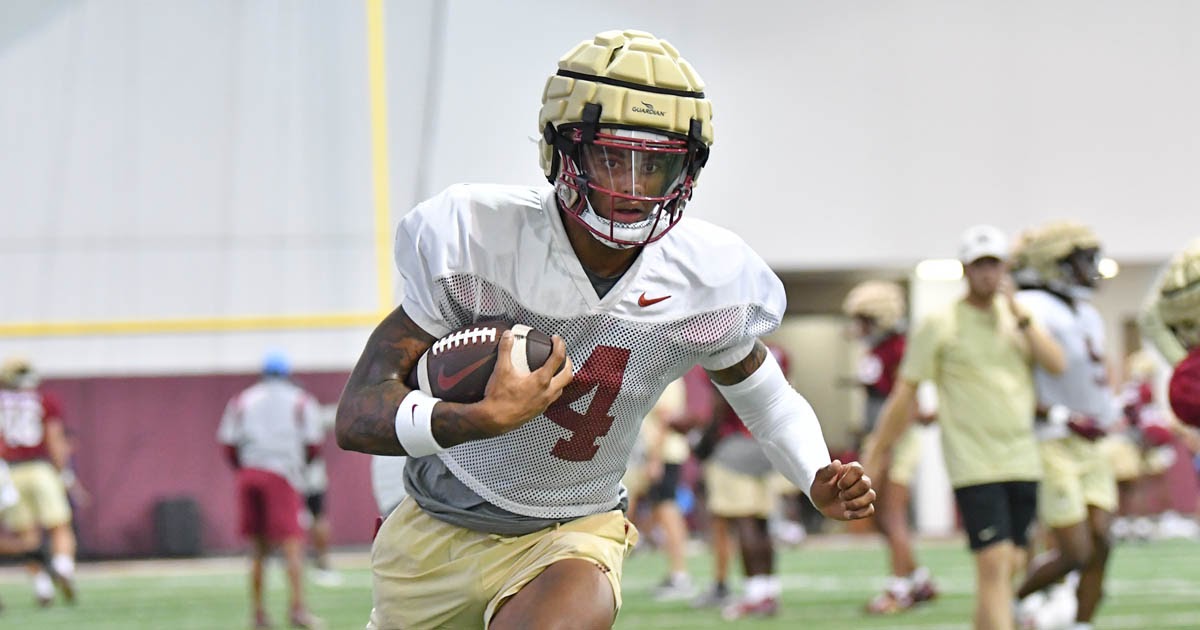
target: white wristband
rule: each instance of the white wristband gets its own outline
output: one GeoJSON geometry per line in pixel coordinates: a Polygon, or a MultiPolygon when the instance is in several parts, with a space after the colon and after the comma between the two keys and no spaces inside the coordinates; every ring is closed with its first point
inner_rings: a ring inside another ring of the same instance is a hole
{"type": "Polygon", "coordinates": [[[1067,424],[1070,419],[1071,415],[1070,409],[1063,405],[1059,404],[1054,404],[1048,410],[1046,416],[1048,423],[1054,426],[1063,426],[1067,424]]]}
{"type": "Polygon", "coordinates": [[[405,450],[408,456],[419,457],[435,454],[447,450],[439,445],[432,434],[431,420],[434,407],[441,400],[418,390],[413,390],[403,400],[397,410],[395,420],[395,429],[398,440],[405,450]]]}

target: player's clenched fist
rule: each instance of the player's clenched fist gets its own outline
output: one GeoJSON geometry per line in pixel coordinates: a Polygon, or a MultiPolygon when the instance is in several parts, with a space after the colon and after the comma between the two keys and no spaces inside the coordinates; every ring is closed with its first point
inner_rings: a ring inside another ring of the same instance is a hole
{"type": "Polygon", "coordinates": [[[870,478],[865,473],[862,466],[856,462],[844,464],[838,460],[834,460],[818,471],[811,488],[809,495],[814,504],[823,515],[838,520],[854,520],[869,517],[874,513],[874,502],[876,494],[872,487],[870,478]]]}

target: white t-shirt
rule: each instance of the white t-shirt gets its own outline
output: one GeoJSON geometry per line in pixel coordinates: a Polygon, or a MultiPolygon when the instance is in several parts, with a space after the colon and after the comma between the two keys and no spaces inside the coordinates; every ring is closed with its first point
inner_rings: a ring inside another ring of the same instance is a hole
{"type": "Polygon", "coordinates": [[[315,398],[290,381],[280,378],[267,378],[236,395],[228,403],[218,431],[218,441],[237,448],[241,466],[271,471],[285,477],[298,492],[304,492],[303,473],[306,462],[306,446],[319,445],[323,440],[324,433],[315,398]]]}

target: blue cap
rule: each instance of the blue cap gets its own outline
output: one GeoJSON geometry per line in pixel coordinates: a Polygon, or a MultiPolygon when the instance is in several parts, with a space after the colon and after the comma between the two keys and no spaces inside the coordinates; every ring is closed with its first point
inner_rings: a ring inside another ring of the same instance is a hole
{"type": "Polygon", "coordinates": [[[284,353],[277,351],[272,351],[266,355],[263,361],[262,372],[264,376],[275,376],[284,377],[289,375],[291,371],[290,363],[288,358],[284,353]]]}

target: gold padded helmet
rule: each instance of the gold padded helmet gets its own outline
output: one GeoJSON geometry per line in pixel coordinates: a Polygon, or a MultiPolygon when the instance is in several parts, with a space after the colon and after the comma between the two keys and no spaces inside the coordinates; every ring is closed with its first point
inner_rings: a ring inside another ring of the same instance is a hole
{"type": "Polygon", "coordinates": [[[713,142],[712,111],[699,75],[671,44],[642,30],[606,31],[575,46],[559,60],[557,72],[546,81],[539,118],[540,162],[545,175],[554,186],[562,209],[608,246],[619,248],[638,246],[657,240],[680,219],[713,142]],[[604,151],[604,163],[619,164],[620,168],[656,169],[659,178],[646,190],[628,183],[629,177],[606,179],[588,153],[604,151]],[[600,216],[591,206],[588,195],[603,195],[617,204],[646,207],[645,215],[628,219],[600,216]]]}
{"type": "Polygon", "coordinates": [[[849,317],[865,317],[874,321],[876,326],[883,331],[896,330],[906,314],[906,302],[903,289],[894,282],[872,280],[863,282],[857,285],[847,294],[842,307],[843,312],[849,317]]]}

